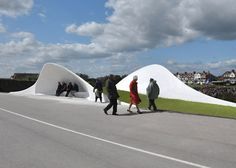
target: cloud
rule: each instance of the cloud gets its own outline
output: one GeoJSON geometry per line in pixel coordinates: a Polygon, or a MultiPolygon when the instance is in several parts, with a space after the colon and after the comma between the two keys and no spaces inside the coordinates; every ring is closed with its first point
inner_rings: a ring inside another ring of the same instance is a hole
{"type": "Polygon", "coordinates": [[[28,38],[29,39],[34,39],[34,35],[32,33],[28,32],[15,32],[17,33],[12,33],[11,36],[18,39],[28,38]]]}
{"type": "Polygon", "coordinates": [[[34,34],[27,32],[17,32],[11,34],[12,39],[6,43],[0,43],[0,57],[2,66],[2,70],[5,69],[4,76],[9,77],[15,72],[39,72],[43,65],[48,62],[55,62],[68,67],[75,72],[85,73],[93,76],[97,76],[106,75],[110,73],[118,74],[122,74],[125,72],[130,72],[137,64],[134,57],[132,53],[124,55],[119,53],[109,53],[102,48],[92,43],[88,45],[78,44],[80,43],[64,44],[45,44],[39,41],[35,38],[34,34]],[[135,64],[130,64],[130,66],[126,66],[131,62],[135,64]]]}
{"type": "Polygon", "coordinates": [[[31,9],[32,9],[33,5],[33,0],[9,0],[11,1],[7,0],[1,0],[0,3],[0,16],[3,15],[7,16],[14,17],[21,15],[28,14],[31,9]]]}
{"type": "Polygon", "coordinates": [[[89,22],[78,26],[74,24],[71,25],[66,28],[66,32],[71,33],[75,33],[79,35],[90,36],[92,37],[92,42],[112,52],[125,52],[140,51],[148,49],[178,45],[202,37],[223,40],[232,40],[236,39],[236,22],[234,21],[236,16],[236,1],[232,0],[222,0],[218,1],[212,0],[204,1],[206,0],[177,0],[173,1],[153,0],[108,0],[105,6],[113,11],[111,15],[107,17],[107,23],[100,24],[95,22],[89,22]]]}
{"type": "Polygon", "coordinates": [[[0,0],[0,33],[6,33],[7,31],[6,27],[2,22],[2,18],[3,16],[14,17],[14,18],[18,16],[28,14],[31,9],[32,9],[33,5],[33,0],[10,0],[12,1],[6,0],[0,0]]]}
{"type": "Polygon", "coordinates": [[[219,61],[211,62],[198,62],[184,63],[180,63],[173,60],[168,60],[165,64],[166,67],[171,70],[171,72],[175,73],[178,72],[191,72],[195,71],[198,72],[202,72],[203,70],[208,71],[209,71],[215,75],[217,75],[215,76],[221,75],[225,72],[234,69],[236,69],[236,59],[230,59],[228,60],[219,61]]]}
{"type": "Polygon", "coordinates": [[[27,51],[28,51],[35,48],[35,46],[33,46],[35,42],[33,34],[24,32],[19,32],[21,33],[16,33],[12,34],[12,37],[16,39],[14,40],[12,40],[6,43],[0,43],[0,58],[8,57],[9,58],[15,57],[17,55],[26,55],[22,53],[27,53],[27,51]]]}
{"type": "MultiPolygon", "coordinates": [[[[0,43],[0,56],[2,68],[1,72],[7,77],[11,76],[15,72],[39,72],[43,65],[47,62],[55,62],[66,66],[75,72],[85,73],[91,76],[99,76],[106,75],[110,73],[117,74],[127,74],[143,66],[135,55],[137,54],[132,52],[122,53],[109,53],[105,50],[92,43],[88,45],[78,44],[80,43],[64,44],[45,44],[39,41],[35,38],[34,34],[27,32],[19,32],[11,34],[12,40],[6,43],[0,43]],[[5,69],[5,72],[2,70],[5,69]]],[[[199,71],[208,70],[214,74],[219,75],[228,70],[236,69],[236,59],[231,59],[227,60],[207,63],[208,62],[196,62],[180,63],[173,60],[169,60],[168,62],[164,63],[164,66],[171,70],[171,72],[199,71]]]]}
{"type": "MultiPolygon", "coordinates": [[[[40,66],[46,62],[61,62],[64,64],[70,63],[79,59],[91,59],[97,63],[101,58],[99,67],[102,67],[103,62],[108,67],[109,61],[113,61],[113,67],[109,65],[111,71],[127,70],[123,65],[127,66],[128,62],[122,62],[122,59],[127,61],[137,53],[142,51],[182,44],[200,38],[226,40],[236,40],[236,22],[234,21],[236,17],[236,0],[230,0],[171,0],[167,1],[161,0],[108,0],[104,6],[110,11],[105,23],[99,23],[92,21],[79,25],[74,23],[67,26],[65,32],[82,36],[87,36],[91,38],[91,42],[87,44],[74,43],[70,44],[45,44],[37,40],[32,33],[22,32],[14,33],[11,40],[6,43],[0,43],[0,58],[7,63],[7,58],[11,58],[18,63],[12,66],[18,66],[22,68],[29,69],[35,66],[40,66]]],[[[22,15],[28,14],[32,8],[33,4],[33,0],[0,0],[0,16],[16,17],[22,15]]],[[[203,68],[207,65],[213,69],[219,65],[217,64],[231,66],[231,64],[217,62],[219,63],[204,64],[201,68],[201,62],[198,66],[193,63],[189,65],[185,64],[171,63],[177,69],[203,68]]],[[[135,62],[130,64],[130,69],[134,68],[141,63],[135,62]]],[[[0,32],[4,30],[4,25],[0,26],[0,32]]],[[[44,12],[38,16],[45,18],[44,12]]],[[[95,71],[100,69],[94,68],[95,71]]],[[[85,60],[80,61],[85,63],[85,60]]]]}
{"type": "Polygon", "coordinates": [[[46,18],[46,15],[43,13],[38,13],[38,16],[42,18],[46,18]]]}
{"type": "Polygon", "coordinates": [[[107,1],[106,6],[114,10],[113,14],[108,18],[109,23],[108,23],[104,33],[105,34],[94,40],[98,42],[105,41],[109,38],[110,39],[115,39],[106,43],[114,43],[115,46],[121,50],[139,50],[157,48],[155,47],[169,46],[183,43],[197,36],[197,32],[189,29],[187,23],[183,17],[183,15],[179,8],[180,8],[180,1],[173,1],[149,0],[145,1],[139,0],[133,0],[129,1],[125,0],[121,0],[119,1],[107,1]]]}
{"type": "MultiPolygon", "coordinates": [[[[108,0],[104,7],[111,9],[111,14],[106,18],[108,22],[104,23],[89,22],[81,25],[80,26],[73,24],[67,27],[67,32],[92,37],[91,41],[94,45],[104,49],[105,52],[116,53],[124,56],[128,53],[135,53],[146,50],[150,50],[162,47],[167,47],[181,44],[201,38],[223,40],[236,40],[236,22],[234,21],[236,16],[236,1],[232,0],[221,0],[217,1],[213,0],[176,0],[172,1],[154,0],[108,0]]],[[[169,62],[166,65],[175,72],[179,70],[201,70],[211,68],[209,69],[217,73],[235,65],[236,64],[228,64],[225,62],[218,62],[206,64],[199,62],[182,64],[169,62]],[[218,70],[214,68],[221,65],[218,70]]]]}
{"type": "Polygon", "coordinates": [[[35,38],[34,34],[27,32],[19,32],[11,34],[12,39],[6,43],[0,43],[0,58],[2,63],[12,63],[12,69],[19,70],[19,69],[28,71],[34,69],[36,67],[40,68],[37,70],[39,71],[43,64],[47,62],[56,62],[65,64],[72,61],[83,59],[105,58],[111,55],[111,53],[108,53],[102,49],[92,43],[88,45],[81,44],[77,43],[67,44],[45,44],[39,41],[35,38]]]}
{"type": "Polygon", "coordinates": [[[236,59],[228,59],[230,60],[218,61],[219,62],[206,63],[206,66],[213,70],[218,70],[218,69],[226,71],[233,69],[236,69],[236,59]]]}
{"type": "Polygon", "coordinates": [[[104,26],[103,24],[99,24],[94,22],[89,22],[91,23],[86,23],[80,26],[75,25],[77,24],[72,24],[67,27],[66,30],[67,33],[78,34],[78,35],[87,36],[95,37],[103,33],[104,31],[104,26]]]}
{"type": "Polygon", "coordinates": [[[43,23],[44,22],[45,22],[47,17],[45,13],[41,12],[39,13],[38,14],[38,15],[43,23]]]}
{"type": "Polygon", "coordinates": [[[202,0],[194,1],[186,0],[182,2],[182,9],[185,11],[184,14],[191,29],[197,31],[201,33],[201,35],[215,39],[224,40],[235,40],[236,38],[236,24],[235,20],[236,14],[236,1],[232,0],[217,0],[219,1],[212,0],[202,0]]]}
{"type": "Polygon", "coordinates": [[[194,38],[198,36],[198,32],[188,27],[188,23],[182,12],[180,9],[181,2],[177,1],[165,1],[149,0],[145,1],[139,0],[121,0],[117,1],[115,0],[111,0],[106,3],[106,8],[110,8],[114,11],[111,16],[107,17],[107,23],[102,24],[90,23],[86,23],[80,26],[72,25],[67,28],[68,33],[68,29],[80,35],[89,35],[93,37],[92,42],[110,51],[119,52],[126,52],[141,51],[147,49],[151,49],[164,46],[169,46],[183,43],[194,38]],[[86,33],[82,33],[78,30],[86,30],[86,33]]]}
{"type": "Polygon", "coordinates": [[[6,31],[6,30],[5,26],[0,23],[0,33],[5,33],[6,31]]]}
{"type": "Polygon", "coordinates": [[[126,55],[126,57],[117,55],[113,55],[115,56],[107,57],[102,59],[98,58],[88,59],[82,59],[70,60],[69,62],[63,63],[61,61],[61,65],[62,64],[75,72],[82,73],[84,73],[90,76],[91,77],[98,77],[105,76],[111,74],[119,74],[121,75],[130,73],[133,69],[137,69],[137,63],[135,59],[135,56],[131,55],[126,55]],[[129,66],[126,65],[129,64],[129,66]]]}

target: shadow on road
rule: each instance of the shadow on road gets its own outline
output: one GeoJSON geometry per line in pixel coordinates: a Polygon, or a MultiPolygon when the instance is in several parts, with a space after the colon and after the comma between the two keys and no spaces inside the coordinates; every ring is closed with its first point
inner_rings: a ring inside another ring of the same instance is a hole
{"type": "Polygon", "coordinates": [[[121,114],[116,114],[119,116],[127,116],[140,115],[145,114],[158,113],[165,112],[165,110],[149,111],[151,110],[142,110],[141,113],[133,112],[128,112],[121,114]]]}

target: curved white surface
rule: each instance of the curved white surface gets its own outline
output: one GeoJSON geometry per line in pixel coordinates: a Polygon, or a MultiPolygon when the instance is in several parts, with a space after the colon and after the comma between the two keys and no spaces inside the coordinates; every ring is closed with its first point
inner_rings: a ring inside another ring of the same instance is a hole
{"type": "Polygon", "coordinates": [[[132,80],[134,75],[138,75],[138,89],[139,93],[147,95],[146,94],[146,89],[149,83],[149,79],[152,78],[157,81],[158,86],[159,84],[160,90],[160,97],[172,99],[177,99],[195,102],[199,102],[206,103],[222,105],[227,106],[231,106],[236,107],[236,103],[234,103],[227,101],[221,100],[204,94],[193,89],[185,84],[172,74],[169,70],[164,67],[160,65],[155,64],[153,65],[146,66],[132,73],[125,78],[116,85],[118,90],[130,91],[129,90],[129,85],[132,80]]]}
{"type": "Polygon", "coordinates": [[[80,97],[87,98],[93,100],[94,98],[93,88],[92,86],[77,75],[64,67],[57,64],[52,63],[48,63],[43,66],[43,67],[38,79],[34,85],[27,89],[22,91],[16,92],[12,92],[13,94],[32,95],[40,94],[47,95],[55,95],[57,87],[58,82],[65,82],[68,84],[69,82],[76,83],[78,84],[79,88],[79,92],[77,92],[79,98],[80,97]]]}

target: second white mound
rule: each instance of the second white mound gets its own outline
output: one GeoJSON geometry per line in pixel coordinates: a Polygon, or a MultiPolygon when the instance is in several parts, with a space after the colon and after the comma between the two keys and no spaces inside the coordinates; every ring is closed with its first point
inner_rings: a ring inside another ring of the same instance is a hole
{"type": "Polygon", "coordinates": [[[149,79],[152,78],[157,81],[158,86],[159,84],[160,90],[160,94],[159,96],[163,98],[176,99],[184,100],[188,101],[215,104],[227,106],[231,106],[236,107],[236,103],[234,103],[226,101],[211,97],[195,90],[185,84],[172,74],[169,70],[164,67],[160,65],[155,64],[153,65],[149,65],[137,70],[129,75],[121,81],[116,85],[118,90],[130,91],[129,90],[129,85],[132,80],[134,75],[138,75],[138,89],[139,93],[144,94],[146,94],[146,89],[149,83],[149,79]]]}

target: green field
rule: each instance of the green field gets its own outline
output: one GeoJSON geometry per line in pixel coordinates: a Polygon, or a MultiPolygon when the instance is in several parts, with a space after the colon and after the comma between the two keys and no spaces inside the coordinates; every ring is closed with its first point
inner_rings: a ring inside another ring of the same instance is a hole
{"type": "MultiPolygon", "coordinates": [[[[185,113],[198,115],[202,115],[218,117],[229,118],[236,119],[236,108],[234,107],[225,106],[209,104],[205,103],[199,103],[187,101],[173,99],[159,98],[158,98],[156,102],[157,108],[161,110],[165,110],[175,112],[185,113]]],[[[129,103],[130,98],[129,97],[129,92],[125,91],[118,91],[120,96],[119,100],[125,102],[129,103]]],[[[147,109],[148,105],[148,101],[146,95],[139,94],[142,101],[140,105],[141,109],[147,109]]]]}

